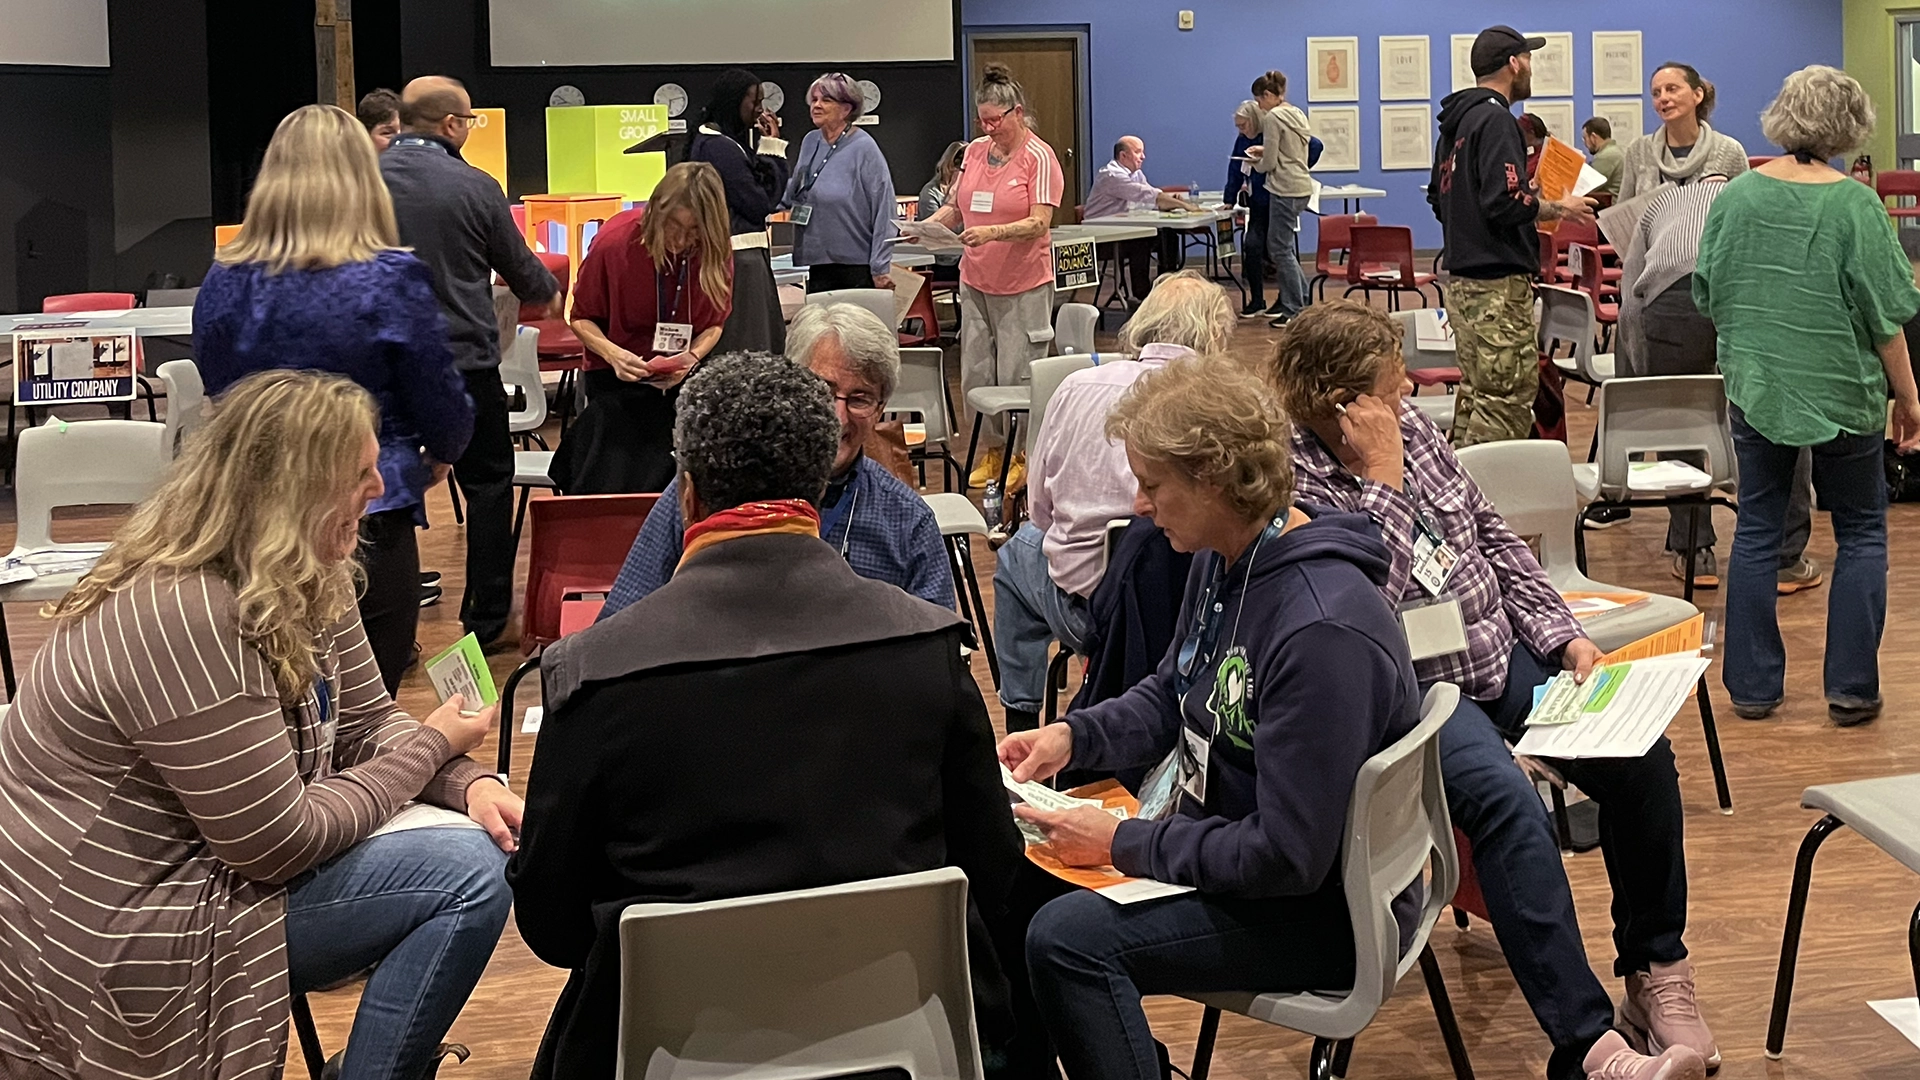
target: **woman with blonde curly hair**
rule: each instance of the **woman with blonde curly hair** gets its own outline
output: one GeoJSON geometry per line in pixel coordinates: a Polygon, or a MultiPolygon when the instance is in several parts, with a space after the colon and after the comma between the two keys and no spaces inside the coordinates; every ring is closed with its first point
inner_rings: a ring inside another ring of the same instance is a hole
{"type": "Polygon", "coordinates": [[[380,682],[354,603],[354,555],[362,513],[383,492],[373,398],[344,378],[278,370],[246,378],[225,395],[157,493],[133,513],[95,569],[48,611],[55,623],[0,731],[0,838],[0,954],[13,977],[0,983],[0,1076],[50,1077],[278,1075],[286,1052],[290,995],[325,988],[378,965],[362,994],[342,1077],[431,1076],[439,1043],[486,966],[510,905],[502,871],[522,802],[467,756],[491,726],[494,709],[463,716],[458,696],[419,723],[397,709],[380,682]],[[414,798],[459,812],[479,826],[374,832],[414,798]]]}
{"type": "Polygon", "coordinates": [[[1268,388],[1231,358],[1209,357],[1176,362],[1137,381],[1108,420],[1108,436],[1123,442],[1140,487],[1134,512],[1153,516],[1176,549],[1197,552],[1179,617],[1180,635],[1156,672],[1127,693],[1000,743],[1000,760],[1021,779],[1043,779],[1068,766],[1112,771],[1148,767],[1174,755],[1177,778],[1164,801],[1145,791],[1140,817],[1122,823],[1096,808],[1049,814],[1021,806],[1015,813],[1044,832],[1063,861],[1194,887],[1196,892],[1125,908],[1082,889],[1041,907],[1026,935],[1032,988],[1069,1077],[1160,1077],[1162,1073],[1140,995],[1253,989],[1312,990],[1351,987],[1356,972],[1351,926],[1338,867],[1348,799],[1361,764],[1417,724],[1420,701],[1403,634],[1377,589],[1387,570],[1387,553],[1362,514],[1311,514],[1294,505],[1287,422],[1268,388]]]}

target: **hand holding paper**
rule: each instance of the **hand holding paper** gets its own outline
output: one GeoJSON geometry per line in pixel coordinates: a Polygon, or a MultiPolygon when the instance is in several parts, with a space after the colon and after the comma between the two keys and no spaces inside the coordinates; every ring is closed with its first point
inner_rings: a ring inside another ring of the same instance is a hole
{"type": "Polygon", "coordinates": [[[912,242],[917,243],[934,253],[954,253],[965,250],[959,236],[946,226],[933,219],[924,221],[899,223],[900,233],[912,242]]]}
{"type": "Polygon", "coordinates": [[[492,729],[497,715],[497,706],[489,706],[477,712],[464,712],[466,701],[461,695],[455,694],[428,716],[424,722],[425,726],[439,732],[445,737],[455,755],[463,755],[475,749],[492,729]]]}
{"type": "Polygon", "coordinates": [[[1048,779],[1069,764],[1072,752],[1072,731],[1066,724],[1051,724],[1035,730],[1012,733],[999,743],[998,755],[1003,771],[1003,778],[1018,783],[1048,779]]]}
{"type": "Polygon", "coordinates": [[[1121,820],[1096,804],[1080,806],[1062,811],[1040,810],[1031,805],[1016,805],[1013,812],[1020,821],[1034,825],[1043,833],[1054,857],[1066,867],[1105,867],[1112,863],[1112,839],[1121,820]]]}

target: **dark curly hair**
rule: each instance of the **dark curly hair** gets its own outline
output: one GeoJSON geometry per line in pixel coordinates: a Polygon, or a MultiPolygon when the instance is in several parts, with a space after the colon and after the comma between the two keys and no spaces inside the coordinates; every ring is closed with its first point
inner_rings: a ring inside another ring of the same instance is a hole
{"type": "Polygon", "coordinates": [[[707,359],[685,383],[678,398],[674,437],[679,470],[691,478],[699,503],[710,513],[757,501],[800,498],[818,504],[830,476],[842,430],[827,382],[783,356],[753,352],[737,352],[707,359]]]}

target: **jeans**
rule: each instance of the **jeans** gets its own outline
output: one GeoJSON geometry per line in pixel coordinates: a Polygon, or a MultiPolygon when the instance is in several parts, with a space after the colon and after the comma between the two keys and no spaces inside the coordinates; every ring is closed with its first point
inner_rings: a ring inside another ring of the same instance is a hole
{"type": "Polygon", "coordinates": [[[1243,274],[1251,305],[1265,307],[1264,282],[1267,261],[1270,206],[1256,210],[1249,208],[1242,244],[1243,274]]]}
{"type": "Polygon", "coordinates": [[[358,605],[366,635],[387,692],[395,698],[406,667],[411,663],[420,609],[421,583],[413,505],[369,514],[360,523],[360,558],[367,578],[358,605]]]}
{"type": "MultiPolygon", "coordinates": [[[[1822,506],[1829,510],[1838,549],[1829,585],[1823,679],[1827,701],[1862,705],[1880,700],[1877,657],[1885,619],[1887,588],[1887,498],[1881,432],[1840,436],[1810,448],[1812,482],[1822,506]]],[[[1727,579],[1727,635],[1722,680],[1734,703],[1760,705],[1783,701],[1786,658],[1776,616],[1778,555],[1801,448],[1776,444],[1749,425],[1736,405],[1729,412],[1739,469],[1739,512],[1727,579]]]]}
{"type": "Polygon", "coordinates": [[[1058,639],[1063,649],[1081,653],[1090,618],[1088,600],[1060,589],[1052,580],[1043,549],[1044,534],[1030,522],[1023,524],[999,551],[994,579],[994,634],[1001,672],[1000,696],[1006,708],[1036,713],[1041,709],[1049,660],[1047,642],[1058,639]]]}
{"type": "Polygon", "coordinates": [[[462,625],[484,645],[500,637],[506,629],[512,606],[512,588],[516,547],[512,533],[514,453],[508,426],[508,403],[497,367],[462,372],[475,407],[473,435],[465,451],[454,465],[453,474],[465,498],[467,546],[466,583],[460,614],[462,625]]]}
{"type": "Polygon", "coordinates": [[[1306,198],[1271,195],[1269,201],[1269,217],[1266,237],[1270,261],[1273,265],[1276,287],[1275,311],[1288,316],[1297,315],[1307,305],[1306,278],[1300,262],[1298,248],[1300,215],[1307,202],[1306,198]]]}
{"type": "Polygon", "coordinates": [[[1141,1003],[1141,995],[1246,990],[1278,992],[1351,988],[1354,977],[1354,948],[1350,918],[1338,894],[1246,900],[1189,893],[1132,905],[1119,905],[1084,889],[1048,902],[1031,921],[1026,940],[1028,970],[1034,994],[1069,1080],[1160,1079],[1154,1039],[1141,1003]]]}
{"type": "MultiPolygon", "coordinates": [[[[1555,1048],[1547,1073],[1554,1080],[1583,1077],[1583,1056],[1613,1023],[1613,1005],[1588,964],[1568,884],[1546,810],[1532,783],[1516,765],[1504,739],[1519,739],[1535,688],[1552,674],[1525,646],[1514,647],[1506,691],[1498,701],[1481,703],[1465,698],[1439,734],[1443,775],[1453,824],[1466,834],[1493,928],[1519,987],[1555,1048]]],[[[1686,888],[1682,810],[1673,755],[1664,736],[1646,755],[1636,759],[1589,759],[1553,762],[1554,767],[1599,803],[1602,850],[1612,888],[1616,975],[1685,958],[1686,888]]]]}
{"type": "Polygon", "coordinates": [[[411,830],[370,838],[288,884],[285,926],[290,991],[296,995],[339,984],[377,965],[362,993],[342,1071],[342,1080],[412,1080],[421,1075],[488,964],[507,917],[512,895],[504,879],[505,854],[479,829],[433,828],[411,830]]]}

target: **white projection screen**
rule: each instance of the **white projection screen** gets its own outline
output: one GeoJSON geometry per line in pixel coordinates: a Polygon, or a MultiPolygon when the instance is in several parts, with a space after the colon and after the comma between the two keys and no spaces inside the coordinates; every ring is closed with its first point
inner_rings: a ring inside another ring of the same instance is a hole
{"type": "Polygon", "coordinates": [[[953,0],[893,0],[878,6],[870,0],[489,0],[491,55],[495,66],[656,65],[817,63],[837,65],[882,62],[953,60],[953,0]]]}
{"type": "Polygon", "coordinates": [[[0,65],[109,66],[108,0],[0,0],[0,65]]]}

